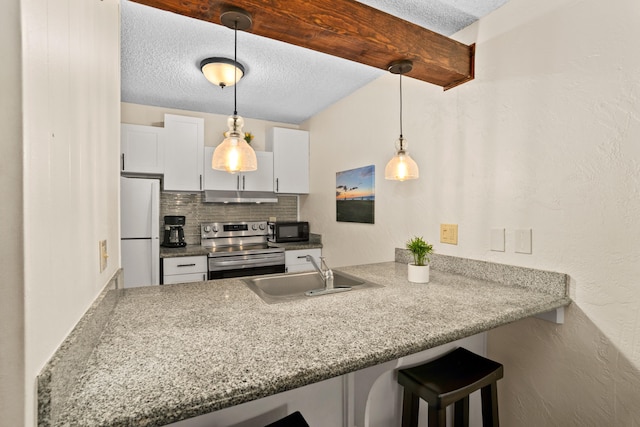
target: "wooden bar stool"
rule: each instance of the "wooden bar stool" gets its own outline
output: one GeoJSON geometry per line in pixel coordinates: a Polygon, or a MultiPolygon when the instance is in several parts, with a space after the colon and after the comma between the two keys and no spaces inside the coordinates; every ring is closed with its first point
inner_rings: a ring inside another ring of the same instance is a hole
{"type": "Polygon", "coordinates": [[[273,423],[269,424],[264,427],[309,427],[309,425],[299,411],[297,411],[273,423]]]}
{"type": "Polygon", "coordinates": [[[419,397],[428,402],[428,427],[446,427],[446,407],[454,403],[454,427],[469,426],[469,394],[481,388],[483,427],[499,427],[497,392],[497,381],[503,377],[503,368],[501,364],[483,357],[463,348],[457,348],[449,353],[425,364],[398,371],[398,381],[404,388],[402,423],[402,427],[418,427],[419,397]]]}

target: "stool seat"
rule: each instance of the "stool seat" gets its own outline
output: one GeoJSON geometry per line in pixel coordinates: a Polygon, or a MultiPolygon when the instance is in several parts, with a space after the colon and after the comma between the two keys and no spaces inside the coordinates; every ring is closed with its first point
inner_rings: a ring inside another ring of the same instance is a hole
{"type": "Polygon", "coordinates": [[[429,407],[429,427],[444,427],[446,422],[446,407],[454,403],[454,426],[468,426],[469,418],[469,395],[476,390],[481,390],[482,402],[483,426],[498,426],[497,381],[503,377],[503,368],[502,364],[483,357],[463,348],[458,348],[436,359],[421,365],[398,371],[398,381],[404,388],[403,413],[402,427],[417,427],[418,421],[419,398],[425,400],[429,407]]]}
{"type": "Polygon", "coordinates": [[[309,425],[299,411],[297,411],[289,415],[264,427],[309,427],[309,425]]]}

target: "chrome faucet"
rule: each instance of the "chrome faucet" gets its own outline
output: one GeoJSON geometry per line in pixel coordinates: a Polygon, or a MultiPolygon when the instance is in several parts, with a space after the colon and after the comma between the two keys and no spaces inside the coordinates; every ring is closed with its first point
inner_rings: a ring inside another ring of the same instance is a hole
{"type": "Polygon", "coordinates": [[[348,291],[352,289],[350,286],[342,286],[334,287],[334,275],[332,270],[328,268],[324,257],[320,257],[320,266],[316,261],[313,256],[309,255],[304,256],[305,260],[311,263],[321,278],[324,284],[324,288],[320,289],[316,289],[305,292],[305,295],[310,296],[315,296],[348,291]]]}
{"type": "Polygon", "coordinates": [[[334,279],[332,270],[328,268],[328,267],[325,261],[325,257],[320,257],[320,265],[317,264],[313,256],[309,255],[306,255],[305,259],[313,265],[315,269],[321,277],[324,283],[326,289],[334,289],[333,280],[334,279]]]}

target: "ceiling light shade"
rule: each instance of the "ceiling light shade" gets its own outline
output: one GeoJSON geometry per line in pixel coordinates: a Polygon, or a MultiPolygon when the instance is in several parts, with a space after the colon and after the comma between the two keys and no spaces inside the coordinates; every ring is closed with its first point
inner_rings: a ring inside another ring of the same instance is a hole
{"type": "Polygon", "coordinates": [[[212,157],[212,168],[218,170],[223,170],[232,173],[257,170],[257,158],[254,151],[245,140],[242,130],[244,123],[243,117],[234,115],[229,117],[227,123],[229,127],[229,131],[225,133],[225,138],[222,143],[217,146],[212,157]]]}
{"type": "Polygon", "coordinates": [[[222,88],[234,85],[245,75],[245,69],[243,65],[231,59],[219,57],[211,57],[203,60],[200,65],[203,74],[208,81],[222,88]]]}
{"type": "Polygon", "coordinates": [[[396,152],[393,158],[387,164],[385,168],[385,179],[389,180],[406,181],[404,180],[417,179],[419,176],[419,170],[417,164],[409,155],[406,149],[407,143],[403,136],[402,127],[402,75],[412,70],[412,62],[407,60],[393,61],[387,69],[394,74],[399,74],[400,78],[400,135],[396,145],[396,152]]]}
{"type": "MultiPolygon", "coordinates": [[[[227,123],[229,129],[225,134],[225,139],[216,148],[212,157],[212,169],[226,171],[230,173],[254,171],[257,170],[257,160],[255,152],[244,139],[245,135],[242,129],[244,125],[244,120],[237,113],[237,73],[234,73],[234,110],[233,115],[228,118],[227,123]]],[[[234,58],[233,63],[237,65],[237,29],[245,30],[250,28],[252,22],[250,16],[245,12],[240,10],[224,11],[221,16],[221,22],[228,27],[234,29],[234,58]]]]}
{"type": "Polygon", "coordinates": [[[389,180],[406,181],[404,180],[417,179],[419,176],[419,171],[416,162],[411,158],[406,150],[407,143],[405,139],[401,136],[396,143],[396,153],[392,159],[387,164],[385,168],[385,179],[389,180]]]}

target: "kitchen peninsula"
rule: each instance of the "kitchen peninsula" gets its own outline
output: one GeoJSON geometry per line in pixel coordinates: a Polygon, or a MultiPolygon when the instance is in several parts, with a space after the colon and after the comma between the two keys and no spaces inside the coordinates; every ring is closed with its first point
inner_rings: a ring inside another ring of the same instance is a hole
{"type": "Polygon", "coordinates": [[[63,356],[56,354],[39,377],[39,426],[79,425],[88,426],[158,426],[219,410],[377,365],[482,332],[501,325],[568,305],[568,275],[438,255],[432,259],[432,275],[430,284],[413,284],[407,281],[406,253],[396,249],[396,261],[340,268],[336,269],[379,284],[385,287],[272,305],[266,304],[237,279],[108,291],[120,295],[78,381],[69,385],[70,396],[55,397],[55,371],[63,356]]]}

